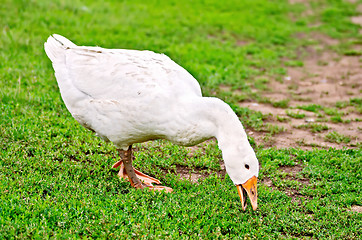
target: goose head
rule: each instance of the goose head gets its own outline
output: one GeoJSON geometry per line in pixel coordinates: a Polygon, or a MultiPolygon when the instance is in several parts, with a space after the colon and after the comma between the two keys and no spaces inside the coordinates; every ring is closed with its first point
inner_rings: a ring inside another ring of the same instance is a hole
{"type": "Polygon", "coordinates": [[[242,209],[245,210],[246,208],[246,200],[247,196],[249,197],[253,210],[257,210],[257,179],[259,171],[259,163],[256,157],[255,153],[248,143],[241,145],[232,145],[224,148],[222,152],[226,170],[229,176],[237,188],[238,193],[242,204],[242,209]]]}

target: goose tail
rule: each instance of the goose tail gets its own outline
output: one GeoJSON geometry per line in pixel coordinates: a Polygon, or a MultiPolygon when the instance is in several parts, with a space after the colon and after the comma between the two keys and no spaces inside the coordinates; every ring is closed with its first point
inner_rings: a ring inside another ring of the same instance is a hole
{"type": "Polygon", "coordinates": [[[66,60],[67,55],[67,51],[76,48],[77,46],[69,40],[62,36],[56,34],[52,34],[47,40],[44,44],[44,48],[47,55],[51,61],[55,72],[55,76],[58,83],[62,98],[66,106],[72,115],[76,110],[76,106],[79,102],[87,97],[86,95],[77,89],[73,82],[69,77],[69,67],[66,60]]]}
{"type": "Polygon", "coordinates": [[[59,62],[64,61],[65,54],[65,50],[68,49],[78,46],[66,38],[62,36],[57,34],[54,34],[50,36],[44,44],[44,48],[47,55],[52,62],[53,64],[59,62]]]}

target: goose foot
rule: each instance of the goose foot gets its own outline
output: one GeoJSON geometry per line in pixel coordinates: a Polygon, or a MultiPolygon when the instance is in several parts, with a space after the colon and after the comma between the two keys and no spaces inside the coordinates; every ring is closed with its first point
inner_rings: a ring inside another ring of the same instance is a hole
{"type": "MultiPolygon", "coordinates": [[[[145,174],[132,167],[135,174],[138,179],[142,181],[145,185],[150,185],[153,183],[158,184],[162,183],[159,180],[145,174]]],[[[128,181],[129,181],[129,177],[125,168],[125,166],[122,159],[112,166],[112,168],[116,168],[120,166],[120,171],[119,169],[118,176],[121,178],[119,179],[124,179],[128,181]]]]}
{"type": "Polygon", "coordinates": [[[124,179],[130,182],[133,187],[141,189],[148,188],[149,190],[160,191],[172,192],[174,190],[173,189],[165,186],[155,185],[157,186],[152,185],[152,183],[157,184],[162,184],[159,180],[145,174],[133,168],[132,163],[132,150],[131,145],[128,150],[125,151],[119,150],[122,160],[119,161],[112,166],[112,168],[115,168],[120,167],[120,169],[118,175],[120,179],[124,179]]]}

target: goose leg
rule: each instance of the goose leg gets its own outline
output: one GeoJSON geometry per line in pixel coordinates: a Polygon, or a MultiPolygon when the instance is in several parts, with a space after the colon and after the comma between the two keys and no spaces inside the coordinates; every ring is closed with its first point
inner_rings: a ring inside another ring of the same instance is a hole
{"type": "Polygon", "coordinates": [[[159,180],[149,176],[133,168],[132,163],[132,146],[130,146],[128,150],[124,151],[125,150],[119,150],[121,156],[121,160],[116,163],[111,167],[116,168],[120,165],[120,170],[118,174],[119,177],[130,181],[130,182],[133,187],[142,189],[147,187],[148,188],[152,190],[164,190],[167,192],[171,192],[172,188],[161,186],[153,186],[152,183],[159,184],[161,184],[159,180]]]}

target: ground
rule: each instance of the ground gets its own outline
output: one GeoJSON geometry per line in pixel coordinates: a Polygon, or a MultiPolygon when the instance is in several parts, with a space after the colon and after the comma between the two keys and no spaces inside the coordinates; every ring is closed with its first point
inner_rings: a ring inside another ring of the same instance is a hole
{"type": "MultiPolygon", "coordinates": [[[[284,131],[267,138],[264,132],[247,131],[249,135],[255,138],[256,142],[268,146],[274,146],[278,148],[293,147],[299,147],[303,149],[311,149],[315,147],[329,148],[330,147],[340,148],[357,146],[361,141],[361,135],[362,131],[361,124],[361,112],[352,106],[347,106],[340,108],[336,107],[340,103],[348,103],[351,98],[356,98],[360,97],[362,89],[361,81],[362,77],[360,56],[352,56],[340,55],[328,49],[339,42],[321,34],[315,34],[311,37],[321,43],[313,48],[309,47],[307,50],[308,55],[304,57],[301,66],[287,67],[287,74],[283,79],[277,80],[273,79],[268,86],[268,90],[261,93],[264,97],[269,99],[271,103],[246,102],[241,102],[239,106],[246,107],[270,116],[265,121],[282,127],[284,131]],[[336,132],[348,138],[347,142],[343,143],[334,141],[325,137],[332,132],[336,132]],[[325,126],[324,128],[316,131],[311,131],[313,125],[316,126],[325,126]],[[334,119],[330,117],[335,112],[339,112],[340,117],[334,119]],[[299,106],[312,106],[309,111],[301,109],[299,106]],[[304,115],[300,118],[288,113],[298,113],[304,115]],[[276,106],[278,102],[287,104],[281,107],[276,106]],[[328,109],[333,113],[329,114],[328,109]]],[[[361,46],[355,45],[356,50],[361,46]]]]}

